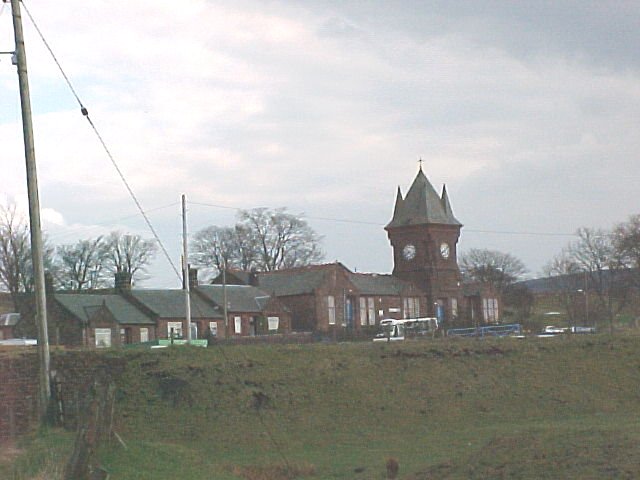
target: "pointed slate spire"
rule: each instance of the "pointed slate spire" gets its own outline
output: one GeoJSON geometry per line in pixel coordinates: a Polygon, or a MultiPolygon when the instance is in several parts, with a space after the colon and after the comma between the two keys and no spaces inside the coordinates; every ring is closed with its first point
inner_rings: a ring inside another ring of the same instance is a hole
{"type": "Polygon", "coordinates": [[[462,225],[453,214],[445,187],[442,198],[435,190],[425,175],[421,167],[405,198],[400,203],[397,198],[392,221],[386,227],[391,227],[411,225],[436,224],[455,225],[462,225]]]}
{"type": "Polygon", "coordinates": [[[398,186],[397,191],[392,220],[391,223],[397,218],[399,218],[402,214],[403,206],[404,202],[401,191],[400,186],[398,186]]]}
{"type": "Polygon", "coordinates": [[[446,184],[443,184],[442,192],[441,197],[441,202],[444,210],[448,217],[452,217],[454,218],[451,206],[449,200],[446,188],[446,184]]]}
{"type": "Polygon", "coordinates": [[[394,209],[394,213],[400,208],[401,208],[403,203],[403,199],[400,187],[399,185],[397,188],[397,194],[394,209]]]}

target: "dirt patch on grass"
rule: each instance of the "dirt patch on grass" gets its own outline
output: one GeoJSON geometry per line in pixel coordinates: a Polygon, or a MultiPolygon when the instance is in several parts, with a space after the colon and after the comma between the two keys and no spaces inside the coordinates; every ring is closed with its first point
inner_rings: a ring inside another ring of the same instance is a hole
{"type": "Polygon", "coordinates": [[[16,447],[13,443],[8,442],[6,443],[0,443],[0,465],[7,466],[13,464],[15,460],[22,452],[22,450],[16,447]]]}
{"type": "Polygon", "coordinates": [[[440,349],[434,348],[424,351],[409,351],[399,349],[389,354],[383,354],[380,358],[385,358],[391,356],[398,358],[447,358],[479,356],[502,356],[511,353],[512,350],[492,345],[473,348],[464,347],[460,348],[444,348],[440,349]]]}

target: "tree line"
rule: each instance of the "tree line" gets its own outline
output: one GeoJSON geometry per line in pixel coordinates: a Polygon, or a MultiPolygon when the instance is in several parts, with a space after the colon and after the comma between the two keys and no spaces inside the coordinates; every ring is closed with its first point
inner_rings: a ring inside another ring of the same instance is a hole
{"type": "MultiPolygon", "coordinates": [[[[195,266],[208,268],[214,275],[226,267],[246,270],[269,271],[306,265],[322,261],[323,255],[320,245],[321,239],[303,218],[290,214],[284,208],[276,209],[257,208],[239,211],[237,223],[231,227],[209,226],[195,233],[190,246],[192,262],[195,266]]],[[[57,289],[77,292],[112,287],[115,273],[129,273],[133,279],[140,279],[159,249],[155,241],[119,231],[114,231],[108,234],[79,240],[73,243],[54,246],[45,238],[44,258],[45,268],[57,289]]],[[[18,294],[33,291],[34,284],[32,266],[29,227],[25,220],[17,211],[15,205],[0,206],[0,288],[10,293],[16,306],[18,294]]]]}
{"type": "Polygon", "coordinates": [[[289,213],[283,208],[275,209],[257,208],[250,210],[239,210],[236,225],[230,227],[210,226],[199,231],[195,234],[190,246],[190,257],[195,265],[211,269],[215,275],[226,268],[243,270],[270,271],[303,266],[320,262],[324,257],[320,244],[322,239],[303,218],[289,213]]]}
{"type": "MultiPolygon", "coordinates": [[[[543,270],[557,294],[557,298],[565,309],[572,323],[591,314],[592,321],[599,319],[605,320],[612,331],[615,317],[623,311],[640,290],[640,214],[634,214],[625,221],[617,223],[611,230],[596,228],[582,227],[577,230],[575,240],[570,242],[546,264],[543,270]]],[[[509,306],[517,309],[523,318],[531,314],[534,298],[524,285],[518,283],[527,271],[523,263],[511,254],[487,249],[472,249],[462,255],[459,263],[462,275],[466,279],[490,284],[509,306]]]]}
{"type": "MultiPolygon", "coordinates": [[[[154,257],[157,247],[155,241],[142,238],[141,236],[114,231],[106,235],[102,235],[94,238],[78,240],[76,243],[53,246],[45,237],[43,254],[45,268],[56,288],[64,290],[78,291],[110,287],[113,283],[113,277],[116,272],[127,272],[133,277],[142,273],[154,257]]],[[[26,221],[17,211],[15,205],[0,206],[0,287],[11,294],[15,306],[18,294],[33,292],[34,284],[29,227],[26,221]]]]}
{"type": "MultiPolygon", "coordinates": [[[[591,307],[594,315],[606,318],[612,328],[614,317],[627,306],[632,294],[640,289],[640,213],[608,230],[583,227],[576,232],[576,240],[569,243],[544,267],[544,273],[554,281],[570,316],[576,316],[577,291],[589,292],[596,302],[591,307]],[[584,285],[580,288],[566,280],[582,273],[584,285]]],[[[190,260],[196,266],[207,269],[214,275],[225,269],[269,271],[298,267],[320,262],[325,258],[320,246],[322,239],[303,218],[289,213],[284,209],[257,208],[249,210],[239,210],[234,226],[208,226],[194,233],[190,246],[190,260]]],[[[114,273],[129,273],[132,278],[140,278],[157,252],[157,242],[135,235],[114,231],[106,235],[80,240],[74,243],[54,246],[45,240],[45,267],[59,289],[78,291],[110,287],[113,283],[114,273]]],[[[511,254],[489,249],[471,249],[460,256],[459,265],[464,280],[488,284],[508,303],[521,310],[523,317],[530,313],[533,302],[531,294],[518,282],[528,272],[523,262],[511,254]]],[[[11,293],[14,300],[19,293],[33,291],[33,281],[29,229],[24,219],[18,214],[14,205],[0,206],[0,288],[11,293]]]]}
{"type": "Polygon", "coordinates": [[[561,292],[560,299],[564,304],[570,316],[577,317],[582,300],[576,293],[590,296],[584,299],[584,310],[588,308],[588,300],[593,297],[592,314],[606,320],[611,331],[614,319],[628,306],[632,298],[637,295],[640,288],[640,214],[630,215],[626,221],[616,224],[611,230],[583,227],[576,232],[577,239],[566,246],[546,266],[545,273],[554,279],[557,289],[561,292]],[[580,278],[578,283],[567,282],[566,278],[580,278]]]}

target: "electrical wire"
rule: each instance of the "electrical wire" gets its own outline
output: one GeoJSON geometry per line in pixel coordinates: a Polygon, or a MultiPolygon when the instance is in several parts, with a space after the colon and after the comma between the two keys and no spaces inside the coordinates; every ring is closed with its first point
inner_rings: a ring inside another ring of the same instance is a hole
{"type": "MultiPolygon", "coordinates": [[[[48,235],[48,239],[53,239],[62,238],[73,235],[76,233],[92,229],[96,227],[100,227],[110,225],[124,221],[130,219],[139,217],[139,213],[135,213],[127,216],[109,220],[91,225],[91,226],[77,228],[65,231],[61,233],[48,235]]],[[[173,202],[173,203],[148,209],[146,211],[147,214],[164,209],[177,206],[181,202],[173,202]]]]}
{"type": "Polygon", "coordinates": [[[69,78],[64,71],[61,65],[24,2],[22,1],[23,7],[33,25],[45,46],[49,52],[74,96],[80,107],[82,115],[86,118],[119,176],[130,196],[134,202],[148,227],[167,260],[177,276],[181,281],[182,276],[172,259],[143,208],[137,197],[133,191],[102,136],[90,117],[88,111],[85,107],[80,99],[69,78]]]}
{"type": "MultiPolygon", "coordinates": [[[[576,233],[544,232],[518,231],[506,231],[473,229],[465,228],[464,232],[509,235],[542,236],[554,236],[575,237],[576,233]]],[[[299,218],[305,218],[340,223],[367,225],[379,227],[384,227],[385,225],[378,222],[373,222],[349,219],[339,218],[325,217],[306,215],[298,215],[299,218]]],[[[200,202],[189,201],[190,205],[195,205],[216,208],[226,209],[240,211],[247,210],[240,207],[222,205],[200,202]]]]}
{"type": "MultiPolygon", "coordinates": [[[[102,136],[89,116],[88,111],[84,106],[78,95],[49,45],[23,1],[22,4],[29,18],[56,64],[77,101],[80,106],[82,115],[86,117],[103,148],[113,165],[130,195],[162,250],[178,278],[182,281],[182,276],[176,267],[163,244],[136,196],[114,158],[110,150],[106,144],[102,136]]],[[[288,469],[290,469],[290,465],[283,451],[266,422],[260,410],[256,408],[258,418],[274,447],[283,460],[288,469]]],[[[224,352],[221,348],[220,350],[227,363],[229,362],[224,352]]]]}
{"type": "MultiPolygon", "coordinates": [[[[61,65],[23,1],[22,3],[25,10],[40,37],[53,59],[78,103],[82,113],[87,119],[119,175],[126,188],[136,204],[156,239],[177,275],[182,278],[169,256],[165,248],[145,214],[137,198],[133,192],[127,181],[89,115],[78,95],[61,65]]],[[[465,232],[474,233],[481,233],[511,235],[542,236],[554,236],[575,237],[575,234],[563,233],[536,232],[498,231],[471,229],[465,229],[465,232]]],[[[341,223],[380,226],[385,226],[379,223],[356,220],[314,216],[306,216],[306,218],[317,220],[341,223]]],[[[216,208],[235,210],[243,210],[239,207],[210,204],[198,202],[188,202],[194,205],[206,206],[216,208]]]]}

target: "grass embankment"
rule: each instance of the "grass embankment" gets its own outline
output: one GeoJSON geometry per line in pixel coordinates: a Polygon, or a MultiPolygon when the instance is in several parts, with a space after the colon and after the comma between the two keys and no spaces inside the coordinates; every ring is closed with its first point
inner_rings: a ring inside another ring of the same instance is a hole
{"type": "Polygon", "coordinates": [[[329,479],[385,479],[385,461],[392,456],[400,463],[399,478],[417,480],[432,478],[640,478],[640,356],[640,338],[596,336],[517,340],[435,340],[394,344],[331,344],[327,345],[218,347],[206,349],[175,348],[159,351],[122,352],[129,360],[117,402],[116,430],[128,445],[127,451],[116,443],[99,453],[104,465],[111,473],[111,479],[226,479],[293,478],[296,470],[300,478],[329,479]]]}

